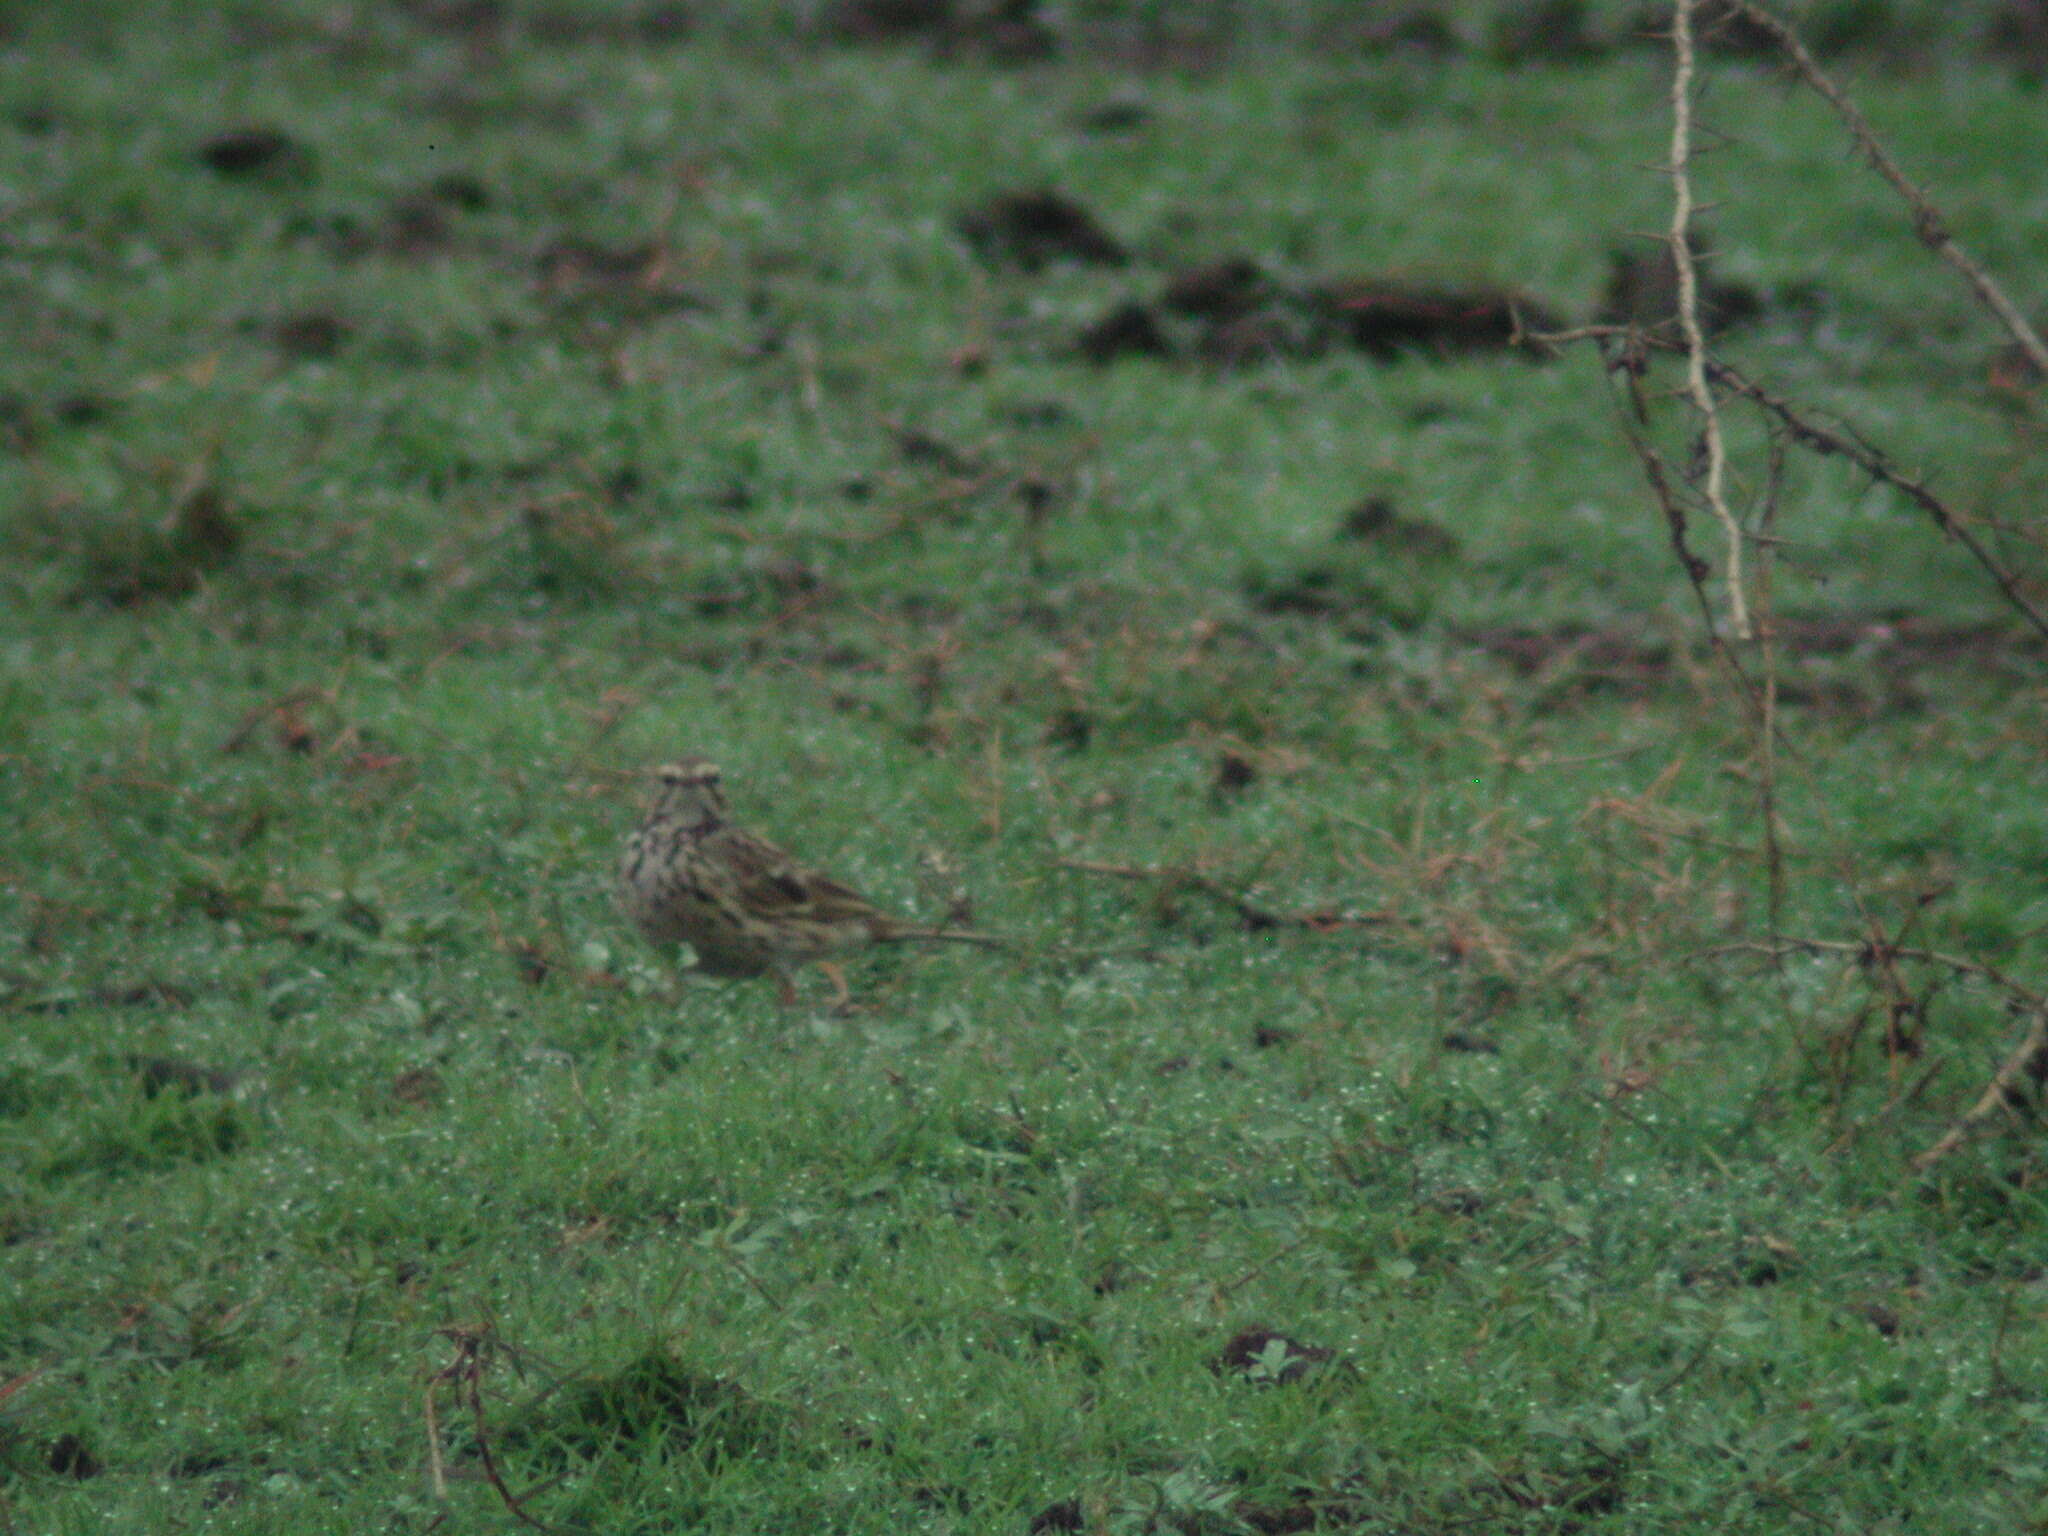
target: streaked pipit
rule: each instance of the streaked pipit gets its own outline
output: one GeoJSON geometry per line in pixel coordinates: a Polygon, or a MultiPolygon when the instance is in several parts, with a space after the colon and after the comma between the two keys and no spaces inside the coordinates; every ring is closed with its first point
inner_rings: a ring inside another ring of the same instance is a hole
{"type": "Polygon", "coordinates": [[[817,962],[833,983],[836,1004],[848,997],[844,975],[829,957],[835,952],[869,942],[954,941],[1003,948],[1003,940],[968,930],[914,926],[884,912],[853,889],[800,863],[774,844],[735,823],[728,813],[718,767],[702,757],[689,757],[657,769],[652,803],[644,819],[626,841],[617,872],[618,904],[644,936],[660,947],[688,942],[704,974],[733,979],[772,973],[784,1004],[796,1000],[790,972],[801,963],[817,962]]]}

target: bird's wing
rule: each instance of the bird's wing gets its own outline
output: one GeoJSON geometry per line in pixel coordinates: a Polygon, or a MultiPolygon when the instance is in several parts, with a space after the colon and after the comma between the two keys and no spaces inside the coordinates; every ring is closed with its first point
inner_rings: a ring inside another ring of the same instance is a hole
{"type": "Polygon", "coordinates": [[[788,918],[831,922],[880,917],[878,910],[857,891],[816,871],[807,869],[774,844],[736,828],[725,828],[713,836],[714,845],[705,851],[732,873],[736,895],[746,910],[767,919],[788,918]]]}

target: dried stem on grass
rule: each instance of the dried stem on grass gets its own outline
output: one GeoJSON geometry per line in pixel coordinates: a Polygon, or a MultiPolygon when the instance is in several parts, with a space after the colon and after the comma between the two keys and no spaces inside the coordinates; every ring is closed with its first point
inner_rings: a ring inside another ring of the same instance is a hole
{"type": "Polygon", "coordinates": [[[526,1495],[514,1495],[506,1483],[493,1455],[481,1393],[481,1382],[504,1345],[489,1324],[478,1328],[450,1327],[438,1331],[457,1346],[454,1358],[429,1376],[424,1397],[424,1412],[428,1441],[430,1476],[435,1497],[444,1499],[448,1496],[436,1396],[443,1383],[454,1387],[458,1401],[467,1405],[472,1415],[479,1463],[485,1478],[511,1516],[522,1525],[541,1532],[556,1533],[569,1529],[548,1524],[528,1512],[523,1501],[539,1489],[529,1490],[526,1495]]]}
{"type": "MultiPolygon", "coordinates": [[[[1752,0],[1723,0],[1730,7],[1772,36],[1807,86],[1826,101],[1843,122],[1863,157],[1904,199],[1912,213],[1915,234],[1933,252],[1962,275],[1978,297],[2010,333],[2037,369],[2048,375],[2048,346],[2000,285],[1955,240],[1942,215],[1922,189],[1909,179],[1882,146],[1864,116],[1820,68],[1790,25],[1752,0]]],[[[1686,0],[1676,0],[1679,12],[1686,10],[1686,0]]]]}
{"type": "Polygon", "coordinates": [[[1937,966],[1960,975],[1977,977],[2007,993],[2016,1003],[2031,1009],[2048,1009],[2048,1000],[1988,964],[1937,950],[1873,941],[1833,941],[1788,936],[1774,944],[1740,943],[1718,946],[1698,953],[1703,955],[1756,954],[1777,958],[1793,954],[1838,954],[1853,957],[1861,964],[1889,967],[1901,960],[1937,966]]]}
{"type": "Polygon", "coordinates": [[[304,685],[249,709],[221,744],[220,751],[226,754],[234,754],[244,749],[265,722],[274,719],[285,722],[299,706],[321,700],[331,705],[335,702],[334,692],[304,685]]]}
{"type": "Polygon", "coordinates": [[[1239,890],[1191,866],[1151,866],[1119,864],[1085,860],[1062,859],[1059,866],[1082,873],[1153,883],[1167,890],[1195,890],[1235,913],[1250,931],[1297,926],[1321,933],[1346,927],[1365,926],[1388,921],[1384,914],[1354,914],[1323,910],[1300,912],[1275,911],[1254,903],[1239,890]]]}
{"type": "MultiPolygon", "coordinates": [[[[1762,615],[1760,633],[1763,676],[1760,682],[1751,678],[1734,649],[1714,630],[1711,601],[1704,585],[1711,568],[1689,548],[1685,509],[1673,486],[1671,469],[1643,430],[1648,421],[1648,403],[1642,387],[1642,354],[1632,348],[1639,335],[1633,337],[1619,364],[1610,363],[1610,373],[1619,371],[1625,379],[1631,409],[1623,416],[1624,430],[1664,515],[1672,547],[1693,588],[1714,647],[1752,707],[1756,718],[1758,795],[1767,890],[1768,930],[1774,941],[1780,932],[1786,885],[1787,851],[1780,831],[1777,760],[1780,735],[1777,708],[1777,657],[1770,618],[1769,543],[1765,543],[1758,570],[1762,615]]],[[[1765,509],[1766,527],[1774,525],[1783,458],[1775,453],[1765,509]]]]}
{"type": "Polygon", "coordinates": [[[2037,1097],[2048,1076],[2048,1007],[2035,1007],[2027,1033],[1994,1074],[1975,1104],[1954,1122],[1945,1134],[1911,1161],[1914,1172],[1924,1172],[1958,1148],[1993,1120],[2011,1115],[2037,1097]],[[2030,1083],[2035,1093],[2031,1097],[2026,1088],[2030,1083]]]}

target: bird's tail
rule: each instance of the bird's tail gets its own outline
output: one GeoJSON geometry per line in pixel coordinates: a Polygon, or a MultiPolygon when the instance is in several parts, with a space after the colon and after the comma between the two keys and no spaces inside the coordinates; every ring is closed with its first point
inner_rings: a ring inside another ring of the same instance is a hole
{"type": "Polygon", "coordinates": [[[999,949],[1013,949],[1017,946],[1013,940],[972,930],[953,928],[936,928],[892,925],[875,933],[874,937],[877,942],[958,942],[999,949]]]}

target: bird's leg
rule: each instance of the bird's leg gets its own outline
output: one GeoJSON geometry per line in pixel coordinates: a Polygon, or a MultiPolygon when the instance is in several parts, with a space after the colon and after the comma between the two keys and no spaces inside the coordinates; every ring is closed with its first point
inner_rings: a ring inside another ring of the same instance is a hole
{"type": "Polygon", "coordinates": [[[835,962],[822,960],[818,964],[819,969],[824,973],[832,985],[834,990],[833,1007],[835,1011],[844,1011],[850,1003],[850,992],[842,967],[835,962]]]}

